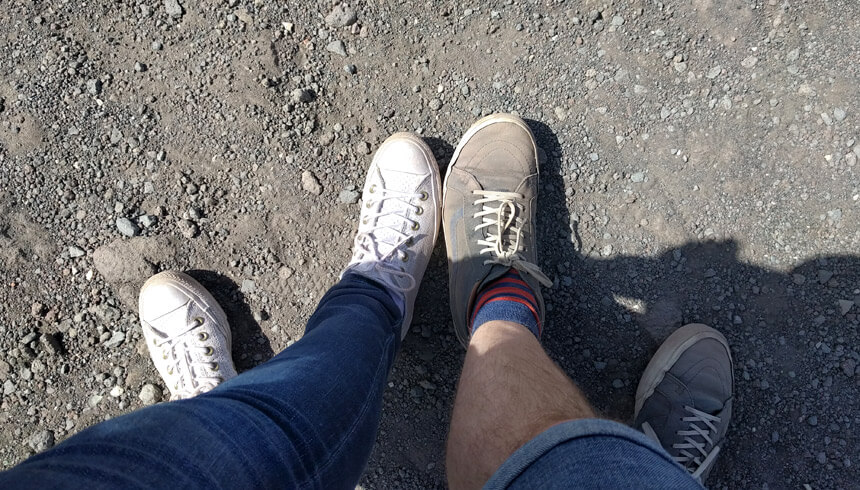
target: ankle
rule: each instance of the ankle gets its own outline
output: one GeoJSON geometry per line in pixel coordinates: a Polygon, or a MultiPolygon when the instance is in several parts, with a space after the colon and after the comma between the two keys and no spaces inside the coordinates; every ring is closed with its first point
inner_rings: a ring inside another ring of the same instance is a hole
{"type": "Polygon", "coordinates": [[[470,319],[470,334],[474,335],[478,328],[490,323],[500,322],[515,324],[524,328],[533,334],[535,338],[540,339],[542,328],[540,319],[539,306],[535,293],[521,277],[515,269],[510,269],[507,273],[485,285],[477,295],[470,319]]]}

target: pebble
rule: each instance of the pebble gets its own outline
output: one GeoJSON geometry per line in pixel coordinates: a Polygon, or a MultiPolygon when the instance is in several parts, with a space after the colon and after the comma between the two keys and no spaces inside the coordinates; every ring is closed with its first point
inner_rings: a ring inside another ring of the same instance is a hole
{"type": "Polygon", "coordinates": [[[443,104],[441,100],[437,98],[435,98],[430,100],[428,104],[429,108],[435,111],[440,109],[441,108],[443,104]]]}
{"type": "Polygon", "coordinates": [[[177,227],[183,237],[190,239],[196,237],[199,233],[199,228],[193,221],[182,219],[177,222],[177,227]]]}
{"type": "Polygon", "coordinates": [[[614,379],[612,383],[613,387],[616,389],[618,389],[623,388],[624,384],[622,380],[618,379],[614,379]]]}
{"type": "Polygon", "coordinates": [[[40,342],[44,351],[50,355],[54,356],[62,353],[62,344],[53,334],[45,333],[40,336],[40,342]]]}
{"type": "Polygon", "coordinates": [[[28,445],[34,452],[42,452],[54,446],[55,442],[55,437],[53,432],[49,430],[40,430],[31,435],[27,440],[28,445]]]}
{"type": "Polygon", "coordinates": [[[132,237],[136,236],[139,232],[138,226],[128,219],[124,217],[121,217],[116,219],[116,226],[119,232],[124,236],[128,237],[132,237]]]}
{"type": "Polygon", "coordinates": [[[357,20],[357,15],[355,11],[349,7],[338,3],[325,18],[326,24],[333,27],[345,27],[354,24],[357,20]]]}
{"type": "Polygon", "coordinates": [[[117,385],[112,388],[110,392],[110,395],[115,398],[118,398],[123,395],[125,390],[120,386],[117,385]]]}
{"type": "Polygon", "coordinates": [[[818,425],[818,420],[817,416],[813,415],[807,418],[807,422],[810,426],[814,426],[813,427],[818,425]]]}
{"type": "Polygon", "coordinates": [[[846,112],[844,109],[840,108],[835,108],[833,111],[833,115],[836,120],[841,122],[842,121],[846,118],[846,112]]]}
{"type": "Polygon", "coordinates": [[[102,82],[96,79],[91,79],[86,82],[86,87],[88,92],[92,95],[100,95],[102,88],[102,82]]]}
{"type": "Polygon", "coordinates": [[[163,394],[161,389],[153,384],[149,383],[144,384],[138,396],[141,402],[145,405],[151,405],[161,400],[163,394]]]}
{"type": "Polygon", "coordinates": [[[338,199],[341,203],[348,204],[353,204],[357,203],[361,196],[360,192],[353,190],[344,190],[339,193],[338,199]]]}
{"type": "Polygon", "coordinates": [[[850,359],[845,359],[841,364],[841,368],[844,374],[848,377],[853,377],[856,371],[857,365],[857,361],[850,359]]]}
{"type": "Polygon", "coordinates": [[[742,60],[741,65],[746,68],[751,68],[755,66],[758,60],[758,58],[754,56],[749,56],[742,60]]]}
{"type": "Polygon", "coordinates": [[[314,98],[313,92],[307,89],[298,88],[291,92],[291,98],[293,102],[300,103],[306,103],[311,102],[314,98]]]}
{"type": "Polygon", "coordinates": [[[625,23],[625,19],[622,16],[618,15],[613,16],[613,17],[611,21],[611,25],[616,26],[616,27],[621,26],[625,23]]]}
{"type": "Polygon", "coordinates": [[[241,292],[246,294],[255,292],[256,290],[256,285],[254,281],[249,279],[245,279],[242,281],[241,288],[241,292]]]}
{"type": "Polygon", "coordinates": [[[167,14],[172,17],[176,18],[181,17],[184,12],[183,8],[177,0],[164,0],[164,7],[167,14]]]}
{"type": "Polygon", "coordinates": [[[357,66],[352,64],[348,64],[344,66],[344,71],[349,74],[352,75],[356,74],[357,70],[357,66]]]}
{"type": "Polygon", "coordinates": [[[346,48],[343,42],[339,40],[331,41],[326,47],[326,51],[345,57],[347,56],[346,48]]]}
{"type": "Polygon", "coordinates": [[[157,216],[151,215],[142,215],[137,219],[144,228],[149,228],[157,223],[157,216]]]}
{"type": "Polygon", "coordinates": [[[645,177],[645,176],[644,172],[635,172],[637,173],[633,173],[630,177],[630,180],[635,183],[640,183],[644,181],[645,177]]]}
{"type": "Polygon", "coordinates": [[[16,390],[16,385],[10,380],[6,380],[3,385],[3,394],[5,395],[9,395],[15,392],[16,390]]]}
{"type": "Polygon", "coordinates": [[[721,65],[716,65],[709,70],[706,75],[706,78],[711,79],[713,79],[720,75],[722,69],[721,65]]]}
{"type": "Polygon", "coordinates": [[[68,250],[70,258],[76,258],[81,257],[85,255],[85,251],[80,248],[76,246],[70,246],[68,250]]]}
{"type": "Polygon", "coordinates": [[[114,331],[111,335],[109,339],[103,343],[103,346],[107,348],[113,348],[118,346],[124,342],[125,338],[125,334],[120,331],[114,331]]]}
{"type": "Polygon", "coordinates": [[[822,269],[818,271],[818,282],[821,284],[825,284],[833,277],[834,273],[828,270],[826,270],[822,269]]]}
{"type": "Polygon", "coordinates": [[[301,177],[301,181],[303,189],[308,192],[315,195],[320,195],[323,189],[319,181],[315,175],[311,171],[307,170],[302,173],[301,177]]]}
{"type": "Polygon", "coordinates": [[[854,301],[842,299],[838,301],[838,303],[840,310],[842,316],[844,316],[851,310],[854,305],[854,301]]]}

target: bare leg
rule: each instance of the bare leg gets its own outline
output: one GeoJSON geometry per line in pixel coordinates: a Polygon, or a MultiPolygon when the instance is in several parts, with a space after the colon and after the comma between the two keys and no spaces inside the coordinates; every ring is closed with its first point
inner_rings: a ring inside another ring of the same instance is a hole
{"type": "Polygon", "coordinates": [[[449,484],[452,489],[480,488],[513,452],[537,435],[556,424],[574,419],[595,417],[595,413],[582,393],[546,354],[535,336],[520,324],[503,321],[491,321],[477,329],[470,342],[456,396],[447,447],[446,464],[449,484]]]}

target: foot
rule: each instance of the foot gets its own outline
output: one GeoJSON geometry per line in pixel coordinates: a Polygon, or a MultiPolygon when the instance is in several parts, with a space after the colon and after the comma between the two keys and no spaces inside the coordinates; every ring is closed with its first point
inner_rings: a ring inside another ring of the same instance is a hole
{"type": "Polygon", "coordinates": [[[733,370],[729,346],[724,336],[714,329],[703,324],[689,324],[679,329],[666,339],[647,366],[637,389],[634,426],[656,441],[701,484],[706,479],[721,448],[729,423],[732,406],[733,370]]]}
{"type": "Polygon", "coordinates": [[[352,259],[342,275],[348,272],[356,273],[386,286],[403,312],[401,338],[406,336],[412,319],[415,299],[438,234],[441,196],[441,186],[438,166],[430,149],[418,136],[410,133],[396,133],[387,139],[376,152],[368,172],[363,192],[359,229],[355,239],[352,259]]]}
{"type": "Polygon", "coordinates": [[[457,337],[464,346],[468,345],[470,334],[470,318],[478,293],[483,286],[506,274],[511,268],[515,269],[535,294],[538,305],[539,323],[544,319],[544,305],[539,285],[551,286],[552,282],[537,268],[536,243],[534,228],[539,174],[536,142],[524,120],[509,114],[496,114],[481,119],[469,129],[456,148],[446,176],[444,186],[443,221],[449,265],[449,280],[450,302],[457,337]]]}
{"type": "Polygon", "coordinates": [[[231,356],[231,334],[226,315],[211,294],[193,278],[181,272],[165,271],[150,278],[142,287],[139,298],[139,311],[144,337],[149,350],[150,356],[171,394],[171,400],[189,398],[210,390],[222,382],[237,375],[231,356]]]}

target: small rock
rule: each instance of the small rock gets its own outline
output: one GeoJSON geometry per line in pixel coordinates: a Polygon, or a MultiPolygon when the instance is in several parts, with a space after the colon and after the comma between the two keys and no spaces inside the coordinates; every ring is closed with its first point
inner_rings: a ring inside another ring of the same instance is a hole
{"type": "Polygon", "coordinates": [[[331,42],[326,46],[326,50],[332,53],[345,57],[347,56],[346,48],[343,42],[339,40],[336,40],[331,42]]]}
{"type": "Polygon", "coordinates": [[[40,342],[44,351],[53,356],[62,354],[62,343],[52,334],[46,333],[41,335],[40,342]]]}
{"type": "Polygon", "coordinates": [[[357,70],[357,66],[352,64],[348,64],[344,66],[344,68],[345,72],[351,75],[352,75],[356,74],[357,70]]]}
{"type": "Polygon", "coordinates": [[[249,279],[245,279],[242,281],[241,288],[241,292],[246,294],[255,292],[256,290],[256,285],[254,281],[249,279]]]}
{"type": "Polygon", "coordinates": [[[183,237],[190,239],[196,237],[199,233],[199,227],[192,221],[183,219],[178,221],[177,226],[179,230],[183,237]]]}
{"type": "Polygon", "coordinates": [[[435,98],[430,100],[428,104],[429,108],[435,111],[441,109],[441,108],[443,104],[441,100],[437,98],[435,98]]]}
{"type": "Polygon", "coordinates": [[[838,121],[840,121],[840,122],[844,120],[846,116],[846,112],[844,109],[840,108],[835,108],[833,111],[834,118],[838,121]]]}
{"type": "Polygon", "coordinates": [[[6,380],[3,385],[3,392],[4,396],[7,395],[13,394],[16,390],[16,385],[10,380],[6,380]]]}
{"type": "Polygon", "coordinates": [[[161,400],[162,396],[163,396],[162,391],[160,388],[150,383],[146,383],[142,388],[138,396],[138,397],[144,405],[151,405],[161,400]]]}
{"type": "Polygon", "coordinates": [[[355,148],[356,153],[365,155],[369,155],[371,152],[371,145],[367,142],[363,141],[359,141],[361,142],[356,143],[355,148]]]}
{"type": "Polygon", "coordinates": [[[841,299],[843,300],[838,300],[838,304],[840,308],[841,315],[844,316],[851,310],[854,305],[854,301],[841,299]]]}
{"type": "Polygon", "coordinates": [[[357,203],[361,195],[361,193],[357,191],[351,190],[342,190],[339,195],[338,198],[341,203],[348,204],[352,204],[357,203]]]}
{"type": "Polygon", "coordinates": [[[144,64],[137,61],[134,65],[134,71],[140,73],[145,72],[147,69],[147,65],[144,64]]]}
{"type": "Polygon", "coordinates": [[[825,284],[833,277],[834,273],[828,270],[826,270],[822,269],[818,271],[818,282],[821,284],[825,284]]]}
{"type": "Polygon", "coordinates": [[[614,15],[611,21],[611,25],[616,26],[616,27],[621,26],[625,23],[625,19],[621,16],[617,15],[614,15]]]}
{"type": "Polygon", "coordinates": [[[326,24],[333,27],[345,27],[354,24],[357,20],[357,16],[355,11],[349,7],[338,3],[325,18],[326,24]]]}
{"type": "Polygon", "coordinates": [[[751,68],[755,66],[758,60],[757,57],[753,56],[748,56],[741,62],[742,66],[746,68],[751,68]]]}
{"type": "Polygon", "coordinates": [[[305,170],[302,174],[301,177],[302,186],[304,190],[312,194],[316,195],[320,195],[322,192],[322,188],[319,181],[315,175],[310,171],[305,170]]]}
{"type": "Polygon", "coordinates": [[[91,79],[86,82],[86,87],[88,92],[92,95],[99,95],[102,90],[102,81],[95,79],[91,79]]]}
{"type": "Polygon", "coordinates": [[[110,138],[110,143],[114,145],[115,145],[122,141],[123,137],[123,133],[118,129],[114,127],[111,131],[110,138]]]}
{"type": "Polygon", "coordinates": [[[122,217],[116,219],[116,226],[118,230],[123,236],[130,237],[134,237],[139,233],[139,229],[137,225],[127,218],[122,217]]]}
{"type": "Polygon", "coordinates": [[[856,371],[857,363],[854,359],[846,359],[840,364],[844,374],[848,377],[853,377],[856,371]]]}
{"type": "Polygon", "coordinates": [[[807,278],[803,275],[798,273],[796,273],[792,275],[792,279],[795,284],[800,285],[804,284],[807,278]]]}
{"type": "Polygon", "coordinates": [[[615,389],[619,389],[624,387],[624,384],[622,380],[620,379],[616,379],[614,380],[613,380],[612,384],[615,389]]]}
{"type": "Polygon", "coordinates": [[[813,427],[818,425],[818,420],[817,416],[813,415],[809,417],[808,417],[807,421],[810,426],[814,426],[813,427]]]}
{"type": "Polygon", "coordinates": [[[123,394],[125,390],[120,386],[117,385],[112,388],[110,392],[110,395],[115,398],[119,398],[123,394]]]}
{"type": "Polygon", "coordinates": [[[720,65],[716,65],[709,70],[706,75],[706,78],[711,79],[713,79],[720,75],[722,68],[720,65]]]}
{"type": "Polygon", "coordinates": [[[70,258],[76,258],[81,257],[85,255],[85,251],[80,248],[76,246],[70,246],[68,250],[70,258]]]}
{"type": "Polygon", "coordinates": [[[157,223],[157,216],[151,215],[143,215],[137,219],[144,228],[149,228],[157,223]]]}
{"type": "Polygon", "coordinates": [[[299,88],[291,91],[291,98],[293,102],[300,103],[306,103],[310,102],[314,99],[314,95],[312,91],[308,89],[303,89],[299,88]]]}
{"type": "Polygon", "coordinates": [[[109,339],[103,343],[104,347],[111,348],[117,347],[124,342],[125,338],[125,334],[120,331],[116,331],[111,334],[109,339]]]}
{"type": "Polygon", "coordinates": [[[633,174],[632,174],[630,178],[631,181],[635,183],[640,183],[644,181],[645,177],[645,176],[644,172],[637,172],[633,174]]]}
{"type": "Polygon", "coordinates": [[[176,18],[181,17],[184,12],[183,8],[177,0],[164,0],[164,5],[166,13],[170,16],[176,18]]]}
{"type": "Polygon", "coordinates": [[[55,442],[54,432],[47,430],[40,430],[30,436],[27,440],[28,445],[34,452],[42,452],[54,446],[55,442]]]}

